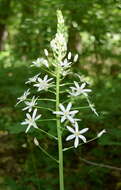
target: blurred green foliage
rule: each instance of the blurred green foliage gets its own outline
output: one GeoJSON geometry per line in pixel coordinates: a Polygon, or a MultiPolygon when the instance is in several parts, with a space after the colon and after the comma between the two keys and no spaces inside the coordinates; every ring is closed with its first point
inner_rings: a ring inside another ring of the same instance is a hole
{"type": "MultiPolygon", "coordinates": [[[[0,128],[1,148],[0,152],[1,156],[0,167],[0,189],[3,190],[46,190],[51,190],[58,189],[58,170],[56,165],[33,145],[33,136],[37,135],[33,129],[27,136],[24,134],[25,128],[19,124],[23,120],[24,116],[21,112],[21,107],[15,107],[17,97],[21,95],[26,88],[25,81],[39,71],[28,68],[32,61],[41,56],[44,48],[49,48],[49,43],[56,32],[56,11],[59,7],[64,15],[68,29],[69,37],[68,50],[74,53],[78,51],[80,60],[72,69],[87,78],[93,90],[92,97],[90,97],[95,104],[100,118],[96,118],[94,114],[87,110],[83,110],[81,115],[82,121],[82,127],[90,127],[90,131],[91,137],[101,129],[106,128],[107,134],[95,142],[83,146],[76,150],[71,150],[64,153],[65,175],[65,180],[66,190],[103,190],[121,190],[121,175],[119,170],[114,170],[85,164],[81,159],[81,157],[94,162],[112,165],[120,168],[121,142],[121,105],[120,103],[121,97],[121,25],[120,21],[121,15],[121,2],[117,0],[71,0],[67,1],[63,0],[25,0],[0,0],[0,128]]],[[[38,137],[43,147],[57,157],[57,145],[41,134],[38,137]]],[[[42,127],[46,127],[52,134],[56,134],[53,121],[46,123],[42,122],[42,127]]],[[[49,103],[47,106],[51,106],[49,103]]]]}

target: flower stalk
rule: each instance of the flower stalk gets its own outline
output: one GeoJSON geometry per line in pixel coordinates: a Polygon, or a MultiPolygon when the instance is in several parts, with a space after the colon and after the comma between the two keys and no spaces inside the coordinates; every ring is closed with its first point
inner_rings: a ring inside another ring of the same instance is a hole
{"type": "MultiPolygon", "coordinates": [[[[60,186],[60,190],[64,190],[64,183],[63,168],[63,153],[62,148],[63,150],[62,145],[62,133],[60,123],[60,118],[57,114],[56,116],[57,120],[57,128],[58,142],[58,146],[59,162],[59,176],[60,186]]],[[[57,62],[57,66],[56,71],[57,69],[56,76],[56,111],[59,111],[60,97],[59,98],[60,90],[60,67],[58,63],[57,62]]]]}

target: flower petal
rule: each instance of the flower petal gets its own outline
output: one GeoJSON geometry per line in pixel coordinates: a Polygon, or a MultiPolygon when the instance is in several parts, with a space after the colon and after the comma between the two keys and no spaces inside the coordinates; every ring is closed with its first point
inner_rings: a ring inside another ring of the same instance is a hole
{"type": "Polygon", "coordinates": [[[47,81],[48,75],[45,75],[44,80],[45,81],[47,81]]]}
{"type": "Polygon", "coordinates": [[[53,80],[53,78],[51,78],[46,81],[49,82],[53,80]]]}
{"type": "Polygon", "coordinates": [[[74,146],[76,149],[79,143],[79,139],[78,135],[75,139],[74,144],[74,146]]]}
{"type": "Polygon", "coordinates": [[[75,133],[74,129],[68,126],[66,127],[71,133],[75,133]]]}
{"type": "Polygon", "coordinates": [[[61,103],[59,106],[62,111],[65,112],[65,108],[61,103]]]}
{"type": "Polygon", "coordinates": [[[74,137],[75,139],[75,135],[71,134],[73,135],[69,135],[66,139],[66,141],[72,140],[74,137]]]}
{"type": "Polygon", "coordinates": [[[88,131],[89,129],[90,128],[85,128],[81,130],[80,129],[79,133],[82,134],[88,131]]]}
{"type": "Polygon", "coordinates": [[[70,114],[74,115],[80,111],[77,110],[73,110],[75,111],[70,111],[70,114]]]}
{"type": "Polygon", "coordinates": [[[28,112],[26,115],[26,117],[30,120],[31,120],[31,116],[28,112]]]}
{"type": "Polygon", "coordinates": [[[37,112],[37,108],[35,109],[34,110],[32,116],[32,118],[35,118],[37,112]]]}
{"type": "Polygon", "coordinates": [[[34,128],[38,128],[35,122],[34,121],[33,126],[34,128]]]}
{"type": "Polygon", "coordinates": [[[82,139],[83,142],[86,143],[86,138],[82,135],[77,136],[81,139],[82,139]]]}
{"type": "Polygon", "coordinates": [[[89,89],[83,89],[83,92],[91,92],[93,90],[89,89]]]}
{"type": "Polygon", "coordinates": [[[66,111],[70,111],[71,107],[72,107],[72,103],[70,102],[67,106],[66,111]]]}
{"type": "Polygon", "coordinates": [[[78,82],[74,81],[74,83],[77,89],[78,87],[79,89],[79,85],[78,82]]]}
{"type": "Polygon", "coordinates": [[[26,134],[29,130],[31,126],[32,125],[29,125],[26,130],[25,132],[26,134]]]}
{"type": "Polygon", "coordinates": [[[81,89],[85,88],[86,84],[87,83],[82,83],[81,88],[80,86],[81,89]]]}
{"type": "Polygon", "coordinates": [[[63,123],[65,121],[66,117],[64,116],[62,116],[61,119],[61,123],[63,123]]]}
{"type": "Polygon", "coordinates": [[[63,115],[63,112],[59,111],[54,111],[53,114],[62,115],[63,115]]]}
{"type": "Polygon", "coordinates": [[[79,131],[79,127],[77,122],[76,121],[74,125],[75,129],[75,132],[78,132],[79,131]]]}
{"type": "Polygon", "coordinates": [[[37,120],[41,117],[41,114],[39,115],[34,119],[37,120]]]}
{"type": "Polygon", "coordinates": [[[72,123],[76,122],[74,120],[71,116],[67,115],[68,120],[72,123]]]}
{"type": "Polygon", "coordinates": [[[20,125],[26,125],[28,123],[25,121],[20,123],[22,124],[20,125]]]}

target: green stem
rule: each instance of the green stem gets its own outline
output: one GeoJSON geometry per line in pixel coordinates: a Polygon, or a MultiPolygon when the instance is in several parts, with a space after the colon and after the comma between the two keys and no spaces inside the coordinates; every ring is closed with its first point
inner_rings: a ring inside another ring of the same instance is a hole
{"type": "MultiPolygon", "coordinates": [[[[86,144],[95,140],[99,138],[100,137],[95,137],[89,140],[85,143],[81,143],[77,146],[80,146],[86,144]]],[[[65,148],[64,147],[63,152],[74,148],[74,146],[70,146],[72,147],[65,148]]]]}
{"type": "MultiPolygon", "coordinates": [[[[59,162],[59,178],[60,186],[60,190],[64,190],[64,184],[63,169],[63,158],[62,143],[62,133],[60,123],[60,118],[57,114],[56,118],[57,116],[57,126],[58,142],[58,146],[59,162]]],[[[60,101],[59,96],[60,90],[59,86],[60,88],[60,67],[58,63],[57,62],[58,66],[57,64],[56,80],[56,111],[59,111],[59,105],[60,101]]]]}
{"type": "Polygon", "coordinates": [[[54,77],[55,77],[55,74],[52,72],[48,70],[41,68],[42,70],[51,75],[54,77]]]}
{"type": "Polygon", "coordinates": [[[48,121],[56,121],[55,117],[54,119],[42,119],[38,120],[39,122],[42,121],[42,122],[45,121],[45,122],[48,121]]]}
{"type": "Polygon", "coordinates": [[[39,190],[41,190],[39,179],[37,168],[35,155],[34,154],[33,144],[32,144],[29,136],[28,135],[27,139],[30,149],[32,161],[34,171],[37,179],[38,189],[39,190]]]}
{"type": "Polygon", "coordinates": [[[46,155],[57,163],[59,163],[59,161],[57,160],[52,156],[45,150],[39,145],[40,146],[38,146],[41,151],[46,154],[46,155]]]}
{"type": "Polygon", "coordinates": [[[37,100],[49,101],[55,102],[55,99],[44,98],[40,98],[37,100]]]}
{"type": "Polygon", "coordinates": [[[58,138],[45,131],[40,128],[36,128],[37,130],[51,137],[56,140],[58,139],[58,138]]]}
{"type": "Polygon", "coordinates": [[[34,106],[34,107],[39,109],[43,109],[53,112],[54,110],[50,108],[38,106],[34,106]]]}
{"type": "Polygon", "coordinates": [[[82,109],[91,108],[88,106],[84,106],[80,107],[76,107],[71,110],[79,109],[82,109]]]}

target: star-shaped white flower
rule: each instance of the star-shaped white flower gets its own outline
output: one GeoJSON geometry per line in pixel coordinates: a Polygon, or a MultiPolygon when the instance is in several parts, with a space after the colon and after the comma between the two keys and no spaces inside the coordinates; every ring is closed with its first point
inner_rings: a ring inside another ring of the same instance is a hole
{"type": "Polygon", "coordinates": [[[71,61],[70,63],[67,59],[63,59],[65,60],[60,62],[61,67],[68,68],[71,66],[71,61]]]}
{"type": "Polygon", "coordinates": [[[44,90],[48,90],[48,89],[52,84],[54,82],[48,83],[54,79],[52,78],[48,79],[48,75],[45,75],[44,79],[38,78],[38,83],[34,85],[34,86],[38,88],[38,91],[44,90]]]}
{"type": "Polygon", "coordinates": [[[24,93],[21,97],[17,98],[18,100],[17,104],[15,105],[17,105],[22,102],[26,100],[27,97],[30,93],[30,89],[28,89],[28,90],[24,92],[24,93]]]}
{"type": "Polygon", "coordinates": [[[62,111],[57,111],[53,112],[54,114],[61,115],[61,123],[63,123],[66,119],[70,121],[72,123],[76,122],[74,121],[76,120],[72,117],[74,117],[77,112],[78,114],[78,110],[70,111],[72,106],[72,105],[71,101],[67,106],[67,108],[66,108],[61,104],[60,103],[59,107],[61,110],[62,111]]]}
{"type": "Polygon", "coordinates": [[[33,112],[32,116],[28,113],[27,112],[26,117],[27,117],[24,122],[20,123],[23,125],[28,125],[28,126],[25,132],[27,133],[31,126],[32,127],[33,125],[34,128],[38,128],[35,121],[39,119],[41,116],[41,115],[36,116],[37,110],[36,108],[33,112]]]}
{"type": "Polygon", "coordinates": [[[36,75],[35,76],[28,79],[28,80],[25,84],[36,82],[38,77],[40,74],[40,73],[36,75]]]}
{"type": "Polygon", "coordinates": [[[77,96],[81,94],[85,95],[86,97],[87,95],[87,93],[92,91],[90,90],[92,89],[85,89],[86,83],[82,83],[81,86],[77,83],[79,82],[74,81],[75,87],[70,87],[72,91],[73,92],[69,92],[70,95],[73,96],[77,96]]]}
{"type": "Polygon", "coordinates": [[[27,108],[29,112],[31,112],[33,107],[38,104],[36,103],[37,99],[37,97],[36,99],[34,95],[31,101],[25,101],[26,106],[27,105],[24,109],[23,107],[23,110],[27,110],[27,108]]]}
{"type": "Polygon", "coordinates": [[[76,129],[71,128],[73,127],[67,126],[67,128],[72,134],[73,135],[69,135],[66,139],[66,141],[68,141],[74,139],[75,139],[74,142],[74,147],[77,148],[79,144],[79,139],[80,139],[85,143],[86,143],[86,139],[82,134],[88,131],[88,128],[85,128],[81,130],[79,130],[79,127],[77,122],[74,123],[74,128],[76,129]]]}
{"type": "Polygon", "coordinates": [[[47,67],[49,67],[48,61],[46,59],[42,58],[37,58],[37,60],[32,62],[33,66],[32,64],[31,66],[41,67],[43,65],[47,67]]]}

